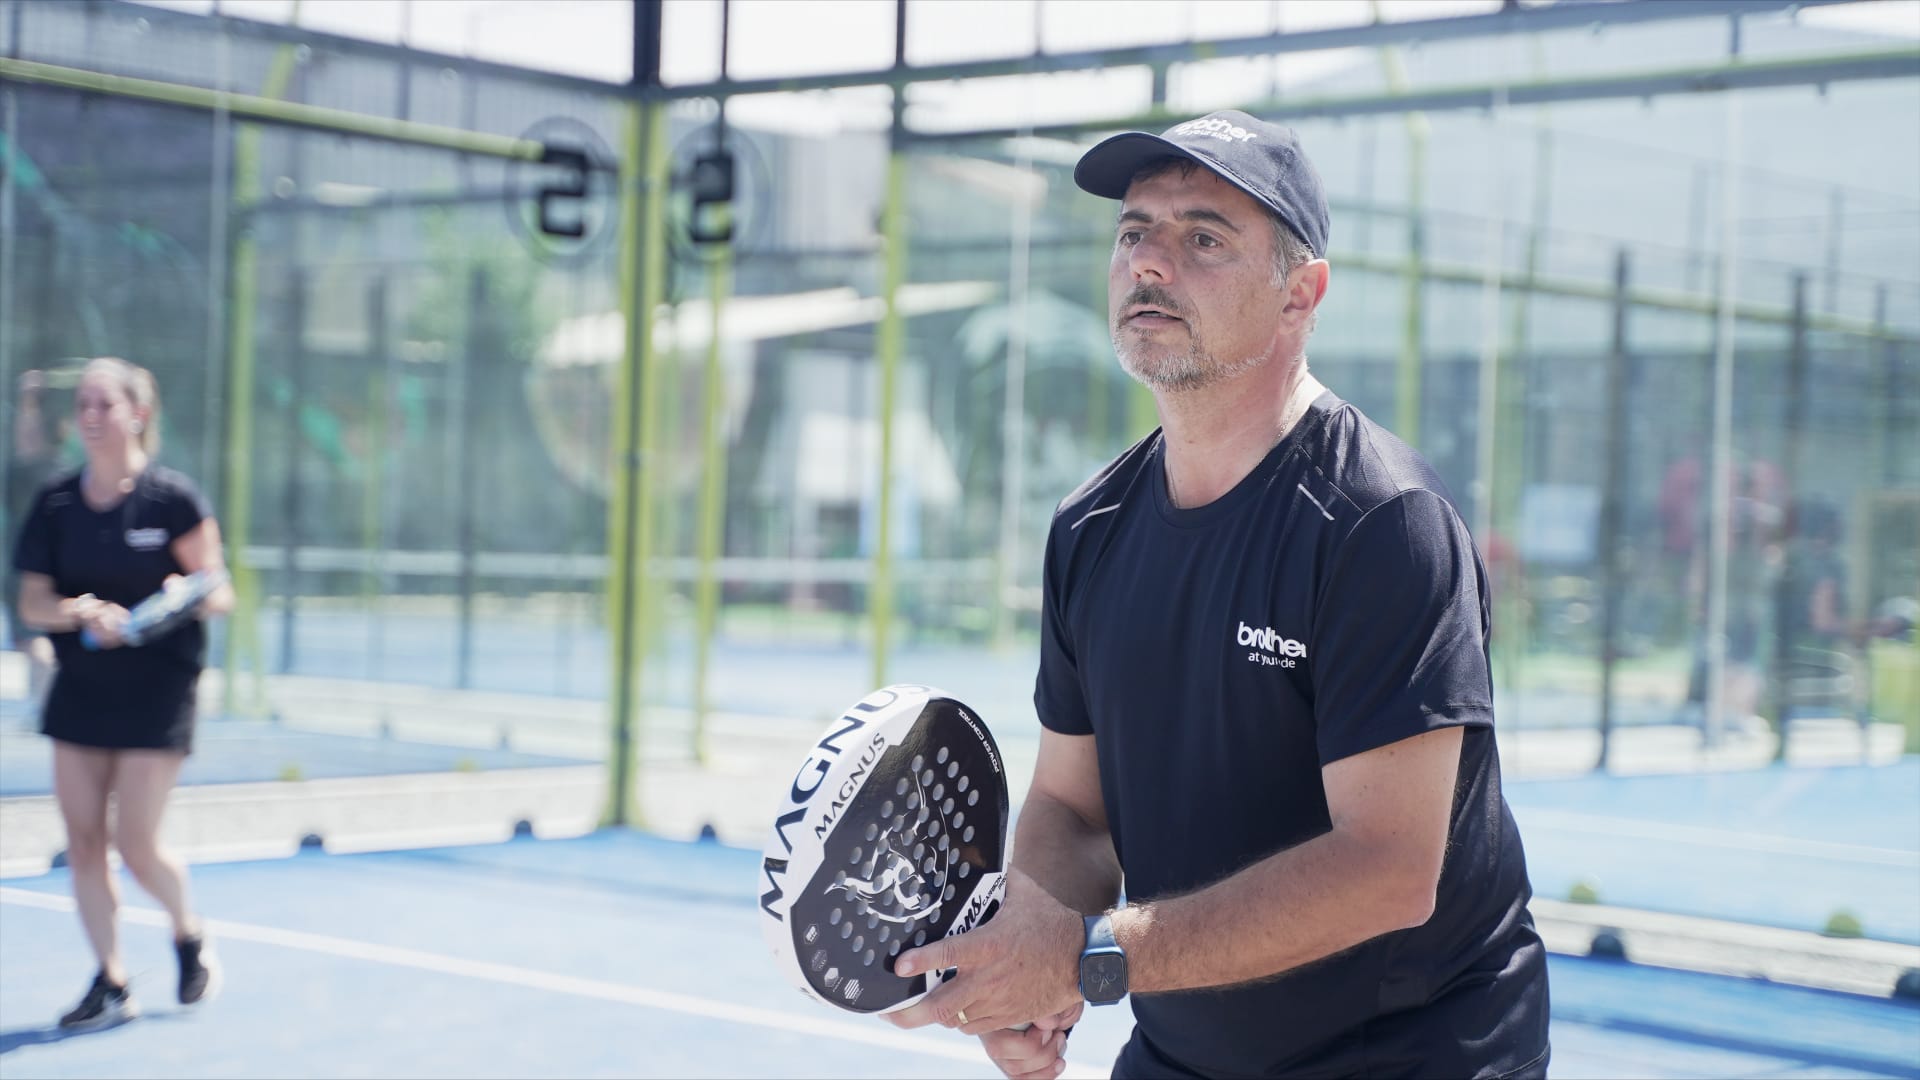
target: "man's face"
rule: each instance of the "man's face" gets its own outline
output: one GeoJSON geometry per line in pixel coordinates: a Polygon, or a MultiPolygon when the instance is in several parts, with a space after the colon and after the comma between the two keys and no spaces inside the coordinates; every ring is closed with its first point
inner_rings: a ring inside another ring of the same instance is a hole
{"type": "Polygon", "coordinates": [[[1110,320],[1116,352],[1125,371],[1156,391],[1197,389],[1258,366],[1271,354],[1285,301],[1285,287],[1273,282],[1274,233],[1265,210],[1249,196],[1205,168],[1173,169],[1134,183],[1123,200],[1109,272],[1110,320]]]}

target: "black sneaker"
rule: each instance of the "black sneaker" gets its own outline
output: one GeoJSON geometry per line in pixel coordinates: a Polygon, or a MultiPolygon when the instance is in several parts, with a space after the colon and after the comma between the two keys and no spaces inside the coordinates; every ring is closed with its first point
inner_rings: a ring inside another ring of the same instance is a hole
{"type": "Polygon", "coordinates": [[[220,970],[218,961],[202,934],[175,942],[179,966],[178,1000],[182,1005],[190,1005],[212,998],[218,991],[220,980],[220,970]]]}
{"type": "Polygon", "coordinates": [[[59,1027],[70,1030],[86,1030],[113,1026],[132,1019],[138,1015],[138,1009],[125,986],[112,984],[102,972],[95,979],[80,1003],[60,1019],[59,1027]]]}

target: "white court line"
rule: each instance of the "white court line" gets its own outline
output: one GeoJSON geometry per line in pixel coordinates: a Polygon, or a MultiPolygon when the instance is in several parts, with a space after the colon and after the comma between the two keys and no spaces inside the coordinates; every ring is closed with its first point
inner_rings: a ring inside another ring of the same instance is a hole
{"type": "MultiPolygon", "coordinates": [[[[875,1018],[871,1027],[809,1017],[593,979],[561,975],[513,965],[463,959],[440,954],[228,920],[206,919],[205,924],[216,939],[252,942],[650,1008],[699,1017],[925,1055],[992,1067],[980,1046],[960,1044],[885,1027],[886,1022],[875,1018]]],[[[0,902],[51,911],[70,912],[75,908],[72,898],[0,885],[0,902]]],[[[121,912],[128,922],[165,928],[171,925],[166,913],[152,908],[122,906],[121,912]]],[[[1070,1064],[1062,1076],[1087,1080],[1107,1074],[1070,1064]]]]}
{"type": "Polygon", "coordinates": [[[1626,838],[1657,840],[1771,854],[1799,855],[1838,861],[1862,862],[1906,868],[1920,868],[1920,851],[1808,840],[1763,834],[1564,811],[1515,809],[1515,815],[1524,830],[1531,825],[1626,838]]]}

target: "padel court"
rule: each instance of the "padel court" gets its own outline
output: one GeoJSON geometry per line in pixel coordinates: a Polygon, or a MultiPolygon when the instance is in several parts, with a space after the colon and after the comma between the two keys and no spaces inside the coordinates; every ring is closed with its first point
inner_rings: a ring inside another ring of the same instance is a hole
{"type": "MultiPolygon", "coordinates": [[[[996,1076],[974,1041],[943,1031],[908,1032],[809,1003],[779,977],[766,953],[751,896],[759,856],[745,849],[610,830],[583,837],[354,855],[305,854],[283,859],[196,866],[193,881],[228,972],[224,994],[195,1013],[171,1003],[172,961],[164,916],[125,881],[123,941],[144,1017],[117,1029],[62,1038],[52,1023],[90,976],[64,870],[0,885],[0,1071],[8,1078],[118,1076],[996,1076]]],[[[1920,1009],[1908,1003],[1597,960],[1553,957],[1554,1076],[1741,1077],[1831,1076],[1920,1077],[1920,1009]]],[[[1088,1016],[1070,1044],[1071,1075],[1104,1076],[1130,1023],[1123,1007],[1088,1016]]]]}

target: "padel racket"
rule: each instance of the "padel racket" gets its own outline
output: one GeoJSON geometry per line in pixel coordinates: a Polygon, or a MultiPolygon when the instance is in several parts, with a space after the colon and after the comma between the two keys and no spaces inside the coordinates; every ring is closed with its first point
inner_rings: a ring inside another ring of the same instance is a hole
{"type": "MultiPolygon", "coordinates": [[[[162,636],[195,617],[198,606],[229,579],[225,569],[207,569],[177,578],[167,586],[147,597],[130,610],[121,631],[121,645],[129,647],[137,647],[162,636]]],[[[99,644],[90,631],[82,630],[81,639],[87,649],[99,649],[99,644]]]]}
{"type": "Polygon", "coordinates": [[[997,911],[1005,890],[1006,831],[1010,806],[1003,759],[987,727],[973,710],[935,688],[900,683],[877,690],[845,711],[812,747],[782,800],[763,858],[762,926],[779,968],[803,993],[825,1003],[856,1013],[885,1013],[908,1007],[952,974],[932,971],[904,979],[892,973],[899,952],[978,927],[997,911]]]}

